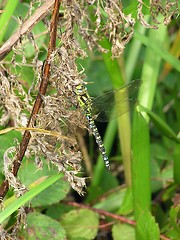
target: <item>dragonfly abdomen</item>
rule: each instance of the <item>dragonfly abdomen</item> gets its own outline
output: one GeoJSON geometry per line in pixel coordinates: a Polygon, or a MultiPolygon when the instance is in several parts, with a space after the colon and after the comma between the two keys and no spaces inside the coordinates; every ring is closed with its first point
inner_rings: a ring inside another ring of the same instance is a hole
{"type": "Polygon", "coordinates": [[[91,116],[86,116],[87,119],[89,123],[89,126],[94,136],[100,152],[103,158],[105,165],[108,170],[110,170],[110,165],[107,154],[106,155],[106,151],[100,135],[96,126],[94,122],[94,121],[91,116]]]}

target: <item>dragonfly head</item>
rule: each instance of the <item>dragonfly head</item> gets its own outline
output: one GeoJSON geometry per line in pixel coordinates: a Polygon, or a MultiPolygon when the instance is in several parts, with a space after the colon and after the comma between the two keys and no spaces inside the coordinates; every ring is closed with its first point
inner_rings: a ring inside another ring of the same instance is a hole
{"type": "Polygon", "coordinates": [[[75,89],[76,94],[79,95],[83,95],[87,90],[85,86],[86,85],[81,84],[79,85],[77,85],[75,89]]]}

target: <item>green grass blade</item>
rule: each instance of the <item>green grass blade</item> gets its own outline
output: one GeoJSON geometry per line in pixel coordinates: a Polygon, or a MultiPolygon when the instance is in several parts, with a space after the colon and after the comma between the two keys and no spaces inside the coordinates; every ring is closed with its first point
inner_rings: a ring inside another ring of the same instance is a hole
{"type": "MultiPolygon", "coordinates": [[[[130,48],[128,52],[128,55],[125,66],[125,71],[127,80],[129,81],[132,79],[133,71],[134,73],[136,63],[137,63],[140,50],[141,46],[142,46],[142,42],[135,38],[133,38],[131,44],[130,43],[130,48]]],[[[146,28],[140,24],[138,24],[138,26],[136,30],[137,31],[141,34],[144,35],[146,30],[146,28]]],[[[148,18],[146,18],[146,21],[148,21],[148,18]]]]}
{"type": "Polygon", "coordinates": [[[149,132],[149,128],[147,123],[140,113],[136,111],[134,111],[132,138],[132,150],[133,154],[132,159],[132,174],[133,178],[134,200],[134,209],[139,209],[140,207],[143,209],[150,209],[150,147],[149,132]]]}
{"type": "MultiPolygon", "coordinates": [[[[154,225],[154,229],[158,229],[154,221],[151,221],[150,207],[151,203],[150,176],[150,150],[149,125],[148,127],[149,118],[146,113],[141,113],[135,112],[133,122],[132,147],[132,170],[133,192],[133,197],[135,218],[137,222],[136,229],[136,238],[139,240],[143,239],[144,233],[142,227],[144,223],[144,218],[141,216],[146,213],[147,217],[153,226],[154,225]]],[[[143,63],[142,77],[143,83],[140,89],[139,94],[139,103],[148,109],[151,109],[153,104],[157,81],[160,67],[161,59],[162,55],[157,54],[156,49],[151,46],[158,46],[163,45],[166,34],[166,27],[161,25],[155,35],[155,30],[149,30],[149,34],[148,38],[142,35],[142,43],[144,39],[148,40],[146,43],[147,47],[144,64],[143,63]]],[[[146,236],[146,239],[153,239],[157,239],[158,231],[153,238],[151,232],[149,231],[146,236]]]]}
{"type": "MultiPolygon", "coordinates": [[[[156,52],[152,51],[152,49],[149,45],[150,44],[157,45],[162,45],[165,38],[166,33],[166,29],[162,24],[156,32],[157,34],[154,33],[155,30],[150,30],[148,39],[148,43],[148,47],[146,51],[145,61],[143,67],[142,73],[142,77],[143,83],[140,89],[139,96],[139,103],[145,107],[149,109],[151,109],[153,104],[156,87],[157,82],[158,78],[161,60],[161,55],[158,55],[156,52]]],[[[144,115],[144,116],[148,121],[148,117],[144,115]]]]}
{"type": "Polygon", "coordinates": [[[1,43],[5,35],[9,21],[11,18],[13,13],[17,6],[19,2],[18,0],[9,0],[6,5],[6,6],[3,11],[2,15],[0,17],[0,32],[1,30],[0,37],[0,43],[1,43]]]}
{"type": "Polygon", "coordinates": [[[44,190],[61,178],[62,178],[63,174],[57,174],[59,175],[54,175],[44,180],[44,181],[37,185],[29,191],[24,194],[23,196],[17,199],[9,205],[8,206],[7,208],[0,213],[0,223],[1,223],[14,212],[19,208],[30,200],[44,190]]]}
{"type": "Polygon", "coordinates": [[[179,140],[176,134],[159,116],[148,109],[140,105],[139,108],[140,111],[142,112],[146,112],[151,119],[158,128],[162,133],[162,134],[171,139],[177,142],[178,143],[180,143],[180,138],[179,140]]]}
{"type": "MultiPolygon", "coordinates": [[[[155,55],[157,55],[167,62],[171,64],[177,71],[180,71],[180,61],[177,59],[172,55],[165,49],[163,48],[161,44],[156,42],[157,41],[150,41],[150,38],[147,37],[138,32],[135,32],[134,35],[134,37],[144,44],[147,47],[151,49],[151,51],[153,51],[155,55]]],[[[157,31],[153,33],[155,38],[160,37],[159,33],[158,35],[158,30],[155,30],[157,31]]]]}
{"type": "MultiPolygon", "coordinates": [[[[117,119],[118,125],[118,129],[120,141],[122,155],[124,168],[126,184],[131,187],[131,142],[130,137],[131,133],[131,129],[129,117],[129,113],[127,113],[117,119]]],[[[116,88],[121,86],[124,85],[125,81],[123,75],[124,77],[124,70],[119,64],[117,60],[117,59],[112,60],[112,56],[110,52],[111,45],[110,44],[107,40],[108,39],[104,39],[101,43],[103,47],[109,50],[109,54],[103,54],[102,53],[105,64],[110,76],[113,86],[116,88]]]]}
{"type": "Polygon", "coordinates": [[[147,213],[150,209],[151,196],[150,185],[150,148],[149,131],[148,124],[139,112],[135,111],[134,112],[133,120],[132,141],[132,153],[133,151],[132,160],[132,178],[133,194],[134,210],[135,218],[137,222],[136,231],[136,238],[140,240],[141,240],[141,235],[143,234],[139,231],[142,230],[139,226],[141,226],[143,222],[139,221],[138,221],[145,212],[147,213]]]}
{"type": "Polygon", "coordinates": [[[117,59],[113,59],[112,61],[111,46],[111,45],[108,40],[104,38],[101,42],[102,47],[103,47],[109,51],[108,53],[102,54],[104,61],[106,67],[109,73],[112,83],[112,84],[114,88],[118,88],[124,85],[123,73],[122,72],[118,63],[117,59]]]}

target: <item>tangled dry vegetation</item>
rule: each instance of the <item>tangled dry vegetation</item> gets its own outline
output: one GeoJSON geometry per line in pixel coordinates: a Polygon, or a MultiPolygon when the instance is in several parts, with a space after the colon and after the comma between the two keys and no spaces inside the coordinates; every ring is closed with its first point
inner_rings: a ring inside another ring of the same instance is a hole
{"type": "MultiPolygon", "coordinates": [[[[85,179],[77,175],[81,170],[82,155],[79,149],[76,137],[79,128],[86,128],[86,121],[82,122],[82,114],[77,107],[78,105],[74,91],[75,87],[79,84],[83,82],[85,78],[84,69],[76,65],[76,60],[87,56],[88,51],[98,50],[102,52],[108,52],[101,46],[101,41],[105,38],[111,42],[111,46],[112,57],[117,57],[122,53],[125,46],[133,36],[135,19],[124,13],[121,1],[115,0],[104,1],[88,0],[63,0],[61,3],[60,17],[57,24],[57,45],[48,61],[51,67],[48,89],[45,95],[41,96],[43,102],[39,112],[36,116],[32,116],[30,127],[37,129],[37,131],[30,131],[31,137],[25,155],[28,158],[33,156],[38,169],[42,167],[42,158],[46,159],[48,163],[53,163],[57,168],[59,172],[63,172],[66,178],[74,189],[81,195],[85,186],[85,179]],[[86,49],[81,47],[81,42],[86,42],[86,49]],[[38,129],[48,130],[49,132],[40,132],[38,129]]],[[[35,96],[37,95],[42,78],[43,64],[38,58],[42,50],[38,48],[37,37],[27,28],[26,34],[20,35],[17,42],[12,48],[12,57],[10,62],[1,61],[0,96],[0,106],[1,112],[0,125],[3,126],[10,124],[16,127],[26,127],[35,102],[35,96]],[[27,90],[27,86],[19,73],[16,69],[25,66],[31,66],[34,72],[34,76],[31,87],[27,90]],[[34,55],[33,59],[29,60],[26,55],[26,47],[30,42],[33,47],[34,55]]],[[[151,1],[150,6],[143,5],[143,1],[138,1],[137,12],[137,20],[141,22],[145,27],[157,28],[159,23],[157,18],[160,13],[164,16],[164,23],[168,24],[177,7],[177,1],[172,2],[168,1],[163,5],[161,1],[151,1]],[[155,25],[150,25],[145,22],[142,9],[146,7],[149,8],[155,25]]],[[[22,151],[17,142],[14,147],[8,148],[4,154],[4,173],[9,185],[13,187],[17,196],[22,195],[26,188],[12,173],[13,163],[17,157],[19,151],[22,151]]],[[[21,29],[25,22],[33,16],[34,12],[34,4],[38,1],[31,1],[27,18],[19,23],[21,29]]],[[[47,15],[43,20],[48,30],[46,34],[50,35],[50,21],[47,15]]]]}

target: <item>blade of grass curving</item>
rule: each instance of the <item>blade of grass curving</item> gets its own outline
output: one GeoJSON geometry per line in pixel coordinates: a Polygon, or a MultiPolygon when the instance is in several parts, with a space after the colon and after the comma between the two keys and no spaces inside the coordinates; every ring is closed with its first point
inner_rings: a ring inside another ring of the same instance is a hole
{"type": "MultiPolygon", "coordinates": [[[[155,52],[151,50],[153,49],[147,43],[147,48],[144,65],[143,64],[142,77],[143,83],[140,89],[139,96],[139,103],[143,106],[151,110],[153,102],[155,93],[156,85],[158,78],[161,60],[161,55],[159,55],[155,52]]],[[[165,38],[166,33],[166,29],[165,27],[161,25],[157,31],[156,29],[156,35],[154,32],[155,30],[150,30],[148,39],[149,43],[153,42],[153,45],[162,45],[165,38]]],[[[146,119],[148,121],[148,117],[144,115],[146,119]]]]}
{"type": "MultiPolygon", "coordinates": [[[[148,213],[150,210],[151,201],[150,180],[150,149],[149,128],[148,126],[149,118],[146,114],[142,113],[135,112],[133,122],[132,147],[133,154],[132,159],[132,170],[133,192],[133,197],[135,218],[137,222],[136,229],[136,238],[141,240],[144,233],[142,226],[144,224],[142,216],[143,214],[147,213],[147,218],[147,219],[151,217],[148,213]]],[[[145,39],[147,39],[147,48],[142,73],[142,77],[143,83],[140,89],[139,94],[139,103],[150,110],[152,107],[160,66],[161,60],[161,55],[156,54],[156,52],[152,51],[152,45],[155,46],[155,45],[159,46],[163,44],[166,34],[166,26],[160,25],[158,30],[156,30],[156,35],[154,30],[149,30],[149,36],[145,39]]],[[[154,234],[154,238],[152,238],[152,233],[146,229],[146,239],[157,239],[158,232],[157,231],[157,224],[155,227],[155,222],[151,224],[154,224],[154,228],[156,231],[154,234]]],[[[141,37],[144,39],[144,36],[141,37]]]]}
{"type": "Polygon", "coordinates": [[[10,18],[11,20],[12,15],[16,8],[19,2],[18,0],[14,0],[14,1],[9,0],[6,5],[1,16],[0,17],[0,27],[1,31],[0,38],[0,43],[1,43],[5,35],[10,18]]]}
{"type": "MultiPolygon", "coordinates": [[[[180,71],[180,61],[172,55],[165,49],[164,49],[160,43],[152,42],[149,41],[148,37],[147,37],[136,31],[135,30],[134,37],[137,39],[141,42],[147,47],[151,49],[154,53],[154,54],[159,56],[164,60],[169,63],[178,71],[180,71]]],[[[155,34],[154,32],[154,37],[158,36],[157,29],[155,34]]]]}
{"type": "Polygon", "coordinates": [[[29,201],[34,197],[47,188],[58,180],[63,177],[63,174],[57,174],[59,175],[54,175],[44,180],[44,181],[37,185],[27,192],[21,197],[17,199],[13,202],[7,206],[7,208],[0,213],[0,223],[1,223],[7,218],[14,212],[19,208],[29,201]]]}
{"type": "Polygon", "coordinates": [[[158,115],[154,113],[150,110],[140,105],[139,106],[139,110],[142,112],[146,112],[151,119],[152,121],[158,128],[162,133],[162,134],[178,143],[180,143],[180,140],[176,134],[172,129],[172,128],[169,127],[169,125],[167,125],[167,123],[162,120],[158,115]]]}

